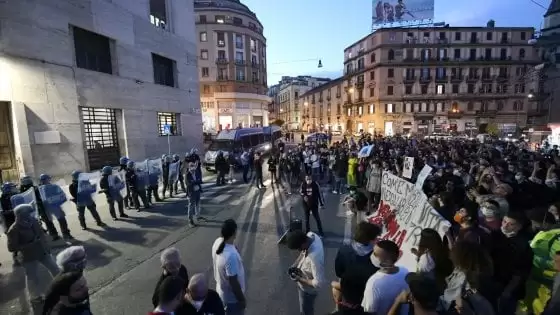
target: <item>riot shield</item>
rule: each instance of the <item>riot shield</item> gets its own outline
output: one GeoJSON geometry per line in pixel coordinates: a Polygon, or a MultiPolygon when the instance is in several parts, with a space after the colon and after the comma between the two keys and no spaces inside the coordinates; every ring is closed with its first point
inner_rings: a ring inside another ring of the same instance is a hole
{"type": "Polygon", "coordinates": [[[135,163],[136,184],[138,189],[141,190],[145,189],[149,185],[148,170],[148,160],[143,160],[145,161],[135,163]]]}
{"type": "Polygon", "coordinates": [[[168,177],[170,185],[171,184],[177,182],[179,177],[180,167],[180,161],[178,161],[176,162],[170,163],[169,168],[169,177],[168,177]]]}
{"type": "Polygon", "coordinates": [[[22,193],[14,195],[10,198],[11,203],[13,208],[14,208],[19,205],[24,204],[28,204],[32,206],[35,210],[33,216],[37,218],[38,218],[37,203],[34,188],[29,188],[28,190],[22,193]]]}
{"type": "Polygon", "coordinates": [[[110,175],[108,179],[109,188],[109,193],[112,199],[116,200],[125,196],[126,196],[126,192],[125,187],[126,189],[125,181],[123,181],[119,175],[110,175]]]}
{"type": "Polygon", "coordinates": [[[78,183],[77,196],[76,204],[80,206],[84,206],[92,200],[92,195],[97,192],[97,186],[100,178],[99,173],[79,173],[78,183]]]}
{"type": "Polygon", "coordinates": [[[50,216],[58,219],[64,217],[65,215],[61,207],[67,200],[66,194],[61,187],[55,184],[46,184],[38,187],[38,188],[44,208],[50,216]]]}
{"type": "Polygon", "coordinates": [[[150,159],[148,160],[147,161],[147,168],[149,180],[149,184],[150,186],[154,186],[158,185],[159,179],[159,178],[163,172],[162,162],[161,159],[150,159]]]}

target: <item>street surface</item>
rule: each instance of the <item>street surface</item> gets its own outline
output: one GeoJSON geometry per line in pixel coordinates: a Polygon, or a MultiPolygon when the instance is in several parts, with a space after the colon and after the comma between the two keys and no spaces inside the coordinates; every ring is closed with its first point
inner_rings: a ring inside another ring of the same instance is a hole
{"type": "MultiPolygon", "coordinates": [[[[142,211],[128,210],[130,218],[112,222],[102,195],[98,199],[98,207],[103,220],[109,225],[105,229],[95,226],[92,219],[85,214],[91,230],[83,231],[79,228],[76,210],[69,206],[66,210],[73,235],[76,239],[75,244],[84,244],[88,255],[88,267],[85,275],[89,283],[93,314],[115,315],[122,314],[145,314],[152,309],[151,300],[155,284],[161,273],[159,255],[164,248],[174,246],[180,250],[184,264],[190,275],[199,272],[207,273],[211,287],[215,287],[212,274],[211,245],[219,235],[221,223],[228,218],[235,219],[239,227],[236,243],[243,258],[247,280],[248,315],[275,314],[299,314],[295,284],[285,274],[298,254],[276,243],[288,224],[290,204],[294,206],[294,216],[304,219],[298,193],[290,196],[271,183],[265,170],[265,191],[242,183],[240,173],[236,183],[219,187],[215,186],[215,176],[210,174],[204,176],[204,197],[202,203],[202,213],[209,221],[191,229],[187,224],[184,194],[162,203],[151,209],[142,211]]],[[[338,247],[345,241],[350,240],[352,229],[357,219],[353,217],[346,217],[344,208],[340,204],[341,196],[330,194],[328,187],[323,188],[327,206],[321,213],[326,236],[324,240],[327,279],[334,280],[334,260],[338,247]]],[[[5,237],[0,237],[0,261],[3,265],[0,269],[0,314],[33,314],[26,308],[24,275],[21,266],[12,271],[11,255],[6,250],[5,237]]],[[[322,290],[317,300],[316,314],[326,314],[334,309],[329,285],[322,290]]],[[[55,253],[64,248],[65,244],[56,242],[55,253]]],[[[313,218],[312,229],[316,230],[313,218]]]]}

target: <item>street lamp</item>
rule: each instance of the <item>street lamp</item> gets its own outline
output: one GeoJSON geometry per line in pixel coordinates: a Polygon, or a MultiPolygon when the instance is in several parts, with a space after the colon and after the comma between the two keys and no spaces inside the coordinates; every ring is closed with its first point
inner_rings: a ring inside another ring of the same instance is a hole
{"type": "Polygon", "coordinates": [[[354,93],[354,88],[352,87],[351,86],[348,90],[348,91],[350,94],[354,93]]]}
{"type": "Polygon", "coordinates": [[[304,103],[304,106],[308,106],[308,102],[306,100],[304,103]]]}

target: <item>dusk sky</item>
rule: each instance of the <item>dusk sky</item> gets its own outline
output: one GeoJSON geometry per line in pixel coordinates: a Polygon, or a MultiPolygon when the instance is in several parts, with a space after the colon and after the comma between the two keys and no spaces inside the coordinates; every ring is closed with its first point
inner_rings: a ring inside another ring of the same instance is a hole
{"type": "MultiPolygon", "coordinates": [[[[371,30],[372,4],[371,0],[285,0],[279,1],[265,0],[240,0],[256,13],[264,27],[264,32],[267,39],[268,69],[268,84],[273,85],[284,75],[314,75],[334,78],[341,74],[343,63],[343,49],[368,34],[371,30]],[[317,69],[317,61],[301,61],[322,58],[323,68],[317,69]]],[[[497,26],[528,26],[540,29],[543,15],[546,10],[530,0],[435,0],[435,21],[448,23],[452,26],[484,26],[489,19],[494,19],[497,26]]],[[[534,0],[547,8],[551,0],[534,0]]]]}

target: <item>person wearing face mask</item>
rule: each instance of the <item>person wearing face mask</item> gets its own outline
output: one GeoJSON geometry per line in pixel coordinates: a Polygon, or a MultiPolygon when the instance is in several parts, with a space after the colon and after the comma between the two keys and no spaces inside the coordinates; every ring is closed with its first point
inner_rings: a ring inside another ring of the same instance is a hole
{"type": "Polygon", "coordinates": [[[219,315],[225,315],[224,306],[217,292],[208,288],[208,283],[204,274],[199,273],[192,276],[189,282],[186,294],[185,294],[181,303],[173,315],[204,315],[208,314],[219,315]]]}
{"type": "MultiPolygon", "coordinates": [[[[406,281],[406,276],[409,272],[406,268],[395,265],[400,256],[400,251],[397,244],[389,240],[383,240],[376,243],[374,250],[370,256],[372,264],[380,269],[370,277],[367,281],[363,299],[361,304],[365,312],[369,314],[380,315],[388,314],[395,300],[402,291],[408,290],[408,285],[406,281]]],[[[403,305],[398,314],[403,315],[407,315],[409,310],[408,305],[403,305]]]]}
{"type": "Polygon", "coordinates": [[[484,219],[483,225],[492,231],[499,230],[501,226],[503,214],[500,211],[498,203],[492,200],[488,200],[482,204],[480,210],[484,219]]]}
{"type": "Polygon", "coordinates": [[[501,231],[507,238],[503,255],[508,258],[507,263],[501,264],[500,268],[496,268],[494,276],[496,280],[503,288],[501,295],[498,301],[498,306],[499,314],[504,315],[514,315],[517,307],[518,301],[525,297],[525,284],[531,272],[533,261],[533,252],[530,246],[530,240],[521,233],[527,221],[526,217],[521,213],[517,213],[513,212],[506,215],[502,221],[501,231]]]}
{"type": "Polygon", "coordinates": [[[190,163],[188,167],[188,171],[186,174],[187,189],[188,203],[188,214],[189,224],[191,227],[196,226],[195,218],[197,221],[201,219],[200,214],[200,205],[202,189],[201,183],[201,179],[197,177],[196,172],[196,166],[194,163],[190,163]]]}
{"type": "Polygon", "coordinates": [[[90,309],[89,294],[89,290],[87,282],[82,271],[71,271],[58,274],[53,280],[48,290],[43,308],[42,315],[93,315],[90,309]]]}
{"type": "Polygon", "coordinates": [[[477,204],[473,203],[469,203],[455,213],[453,221],[460,226],[454,237],[448,240],[452,244],[462,241],[466,241],[478,244],[490,252],[492,249],[492,239],[490,235],[490,231],[480,226],[480,219],[477,204]]]}
{"type": "Polygon", "coordinates": [[[319,212],[319,206],[324,208],[324,203],[321,191],[318,184],[312,180],[311,176],[307,175],[304,182],[301,186],[300,193],[303,198],[303,202],[305,214],[305,222],[306,232],[310,232],[310,215],[312,214],[316,221],[318,230],[320,236],[324,236],[322,224],[319,212]]]}
{"type": "Polygon", "coordinates": [[[38,221],[34,216],[35,210],[31,205],[23,204],[14,208],[15,220],[14,224],[10,227],[7,233],[7,247],[9,252],[18,252],[18,259],[22,262],[24,269],[30,297],[33,305],[42,303],[42,293],[40,288],[44,288],[47,283],[43,283],[46,279],[40,275],[40,265],[44,266],[53,277],[59,273],[59,269],[54,260],[51,254],[51,250],[43,230],[38,221]]]}
{"type": "Polygon", "coordinates": [[[162,267],[162,273],[157,283],[156,284],[152,298],[152,303],[155,307],[160,303],[159,297],[160,295],[161,285],[166,278],[171,277],[176,277],[184,282],[182,288],[186,288],[189,282],[188,272],[185,266],[181,262],[180,254],[176,248],[171,247],[164,250],[162,253],[160,258],[162,267]]]}

